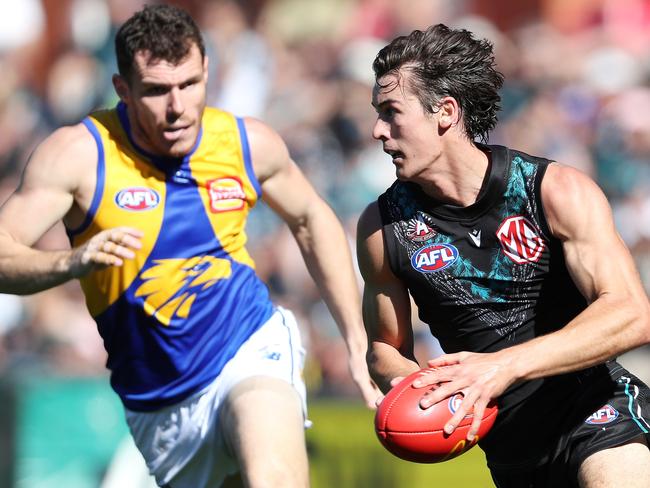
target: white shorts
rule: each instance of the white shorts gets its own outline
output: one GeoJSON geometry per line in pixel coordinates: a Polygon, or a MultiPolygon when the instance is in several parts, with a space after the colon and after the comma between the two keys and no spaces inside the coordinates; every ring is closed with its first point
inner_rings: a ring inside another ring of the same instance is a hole
{"type": "Polygon", "coordinates": [[[237,383],[252,376],[270,376],[282,379],[293,385],[302,400],[305,425],[309,424],[306,414],[306,392],[302,374],[305,353],[294,316],[290,311],[279,307],[269,320],[244,343],[234,357],[227,363],[219,376],[205,389],[177,404],[152,412],[137,412],[126,409],[126,419],[135,442],[144,457],[150,472],[161,486],[168,484],[173,488],[219,487],[225,477],[238,471],[237,461],[227,452],[218,424],[219,408],[223,400],[237,383]]]}

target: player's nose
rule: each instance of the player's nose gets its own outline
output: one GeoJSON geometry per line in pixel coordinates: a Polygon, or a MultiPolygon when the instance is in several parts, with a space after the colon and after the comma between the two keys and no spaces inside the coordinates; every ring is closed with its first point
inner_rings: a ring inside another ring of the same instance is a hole
{"type": "Polygon", "coordinates": [[[184,105],[179,87],[174,87],[169,91],[168,109],[168,113],[172,118],[176,118],[181,115],[184,111],[184,105]]]}
{"type": "Polygon", "coordinates": [[[387,140],[390,135],[390,129],[389,124],[379,118],[377,118],[373,127],[372,134],[373,138],[380,140],[387,140]]]}

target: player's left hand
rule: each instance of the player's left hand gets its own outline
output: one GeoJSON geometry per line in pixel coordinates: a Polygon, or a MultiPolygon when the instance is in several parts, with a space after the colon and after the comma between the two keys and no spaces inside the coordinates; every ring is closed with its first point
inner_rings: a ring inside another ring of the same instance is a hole
{"type": "Polygon", "coordinates": [[[464,398],[459,407],[444,428],[446,434],[451,434],[466,415],[470,413],[474,414],[472,424],[467,436],[467,440],[472,440],[478,431],[486,406],[492,401],[497,399],[515,380],[505,358],[499,353],[481,353],[461,352],[453,354],[445,354],[426,363],[433,370],[428,374],[423,376],[414,382],[414,386],[423,387],[435,384],[439,386],[425,394],[420,403],[421,407],[426,408],[456,393],[462,393],[464,398]]]}

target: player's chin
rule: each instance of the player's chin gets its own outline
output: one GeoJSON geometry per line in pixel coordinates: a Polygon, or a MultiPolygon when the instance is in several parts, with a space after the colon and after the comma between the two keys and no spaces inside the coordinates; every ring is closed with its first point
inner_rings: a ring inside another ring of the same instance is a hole
{"type": "Polygon", "coordinates": [[[166,144],[163,152],[165,157],[174,158],[182,158],[190,153],[194,146],[195,139],[190,140],[189,138],[186,140],[180,140],[176,141],[172,144],[166,144]]]}
{"type": "Polygon", "coordinates": [[[395,174],[397,179],[404,182],[409,181],[413,178],[414,175],[410,172],[409,172],[407,167],[405,165],[401,164],[395,164],[395,174]]]}

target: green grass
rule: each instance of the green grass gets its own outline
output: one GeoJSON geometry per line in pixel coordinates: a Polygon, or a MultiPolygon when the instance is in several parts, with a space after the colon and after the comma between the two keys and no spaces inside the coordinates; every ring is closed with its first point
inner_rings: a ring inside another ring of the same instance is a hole
{"type": "Polygon", "coordinates": [[[414,488],[424,487],[446,488],[495,488],[486,466],[483,452],[477,447],[452,460],[436,464],[421,464],[404,461],[392,455],[381,446],[374,432],[373,420],[374,414],[359,404],[340,401],[312,400],[309,404],[309,417],[315,425],[306,432],[310,459],[312,488],[399,488],[403,487],[414,488]]]}

